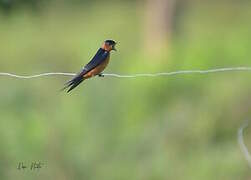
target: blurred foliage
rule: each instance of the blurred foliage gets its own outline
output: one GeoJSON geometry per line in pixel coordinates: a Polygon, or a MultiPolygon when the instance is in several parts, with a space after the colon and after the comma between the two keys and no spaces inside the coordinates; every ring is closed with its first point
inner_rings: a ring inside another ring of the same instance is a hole
{"type": "MultiPolygon", "coordinates": [[[[100,1],[98,0],[0,0],[0,7],[4,12],[9,13],[13,13],[13,11],[17,11],[15,10],[26,8],[24,9],[29,9],[36,13],[42,11],[48,7],[54,4],[60,5],[75,6],[82,5],[89,6],[90,4],[97,3],[100,1]]],[[[113,2],[117,3],[119,2],[123,2],[123,0],[110,0],[109,3],[113,3],[113,2]]],[[[127,2],[135,2],[138,0],[127,0],[127,2]]]]}
{"type": "MultiPolygon", "coordinates": [[[[169,179],[204,180],[219,179],[223,180],[250,179],[250,171],[237,144],[237,129],[245,118],[251,118],[250,107],[251,89],[250,80],[251,74],[247,72],[234,72],[205,75],[182,75],[170,77],[128,79],[106,78],[95,78],[85,82],[70,95],[58,91],[69,78],[60,76],[27,80],[19,80],[7,77],[0,77],[1,85],[0,94],[0,179],[109,179],[169,179]],[[40,161],[46,164],[38,171],[16,170],[18,162],[29,163],[33,161],[40,161]]],[[[187,4],[185,13],[179,20],[179,33],[173,36],[170,43],[158,58],[147,56],[143,48],[143,35],[144,30],[142,5],[132,1],[128,2],[119,1],[115,2],[95,2],[90,6],[81,5],[72,7],[61,5],[48,7],[39,15],[27,9],[14,11],[7,17],[1,13],[0,39],[0,71],[21,74],[34,74],[53,71],[72,72],[78,71],[93,55],[104,39],[112,38],[118,41],[118,52],[112,54],[111,63],[105,72],[111,72],[125,74],[147,72],[158,72],[185,69],[202,69],[237,66],[251,66],[251,40],[251,6],[250,2],[242,3],[223,3],[212,2],[187,4]]],[[[245,131],[245,140],[251,149],[251,145],[248,140],[251,135],[250,127],[245,131]]]]}

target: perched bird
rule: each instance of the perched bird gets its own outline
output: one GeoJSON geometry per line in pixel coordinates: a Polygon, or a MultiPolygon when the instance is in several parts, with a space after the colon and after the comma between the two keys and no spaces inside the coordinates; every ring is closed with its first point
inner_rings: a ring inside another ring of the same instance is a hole
{"type": "Polygon", "coordinates": [[[113,49],[114,50],[116,51],[115,47],[116,43],[114,40],[105,40],[102,45],[99,49],[96,54],[91,60],[88,64],[86,64],[82,70],[71,80],[66,83],[64,88],[62,89],[70,88],[66,91],[69,92],[75,88],[83,81],[86,79],[96,76],[96,75],[103,76],[101,73],[106,67],[108,65],[110,57],[110,53],[113,49]]]}

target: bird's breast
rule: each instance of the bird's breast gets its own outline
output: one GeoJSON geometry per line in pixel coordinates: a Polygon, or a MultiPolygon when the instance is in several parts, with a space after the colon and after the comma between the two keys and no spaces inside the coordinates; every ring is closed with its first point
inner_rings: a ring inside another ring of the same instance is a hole
{"type": "Polygon", "coordinates": [[[94,76],[99,74],[105,69],[109,62],[110,58],[109,54],[108,57],[100,64],[98,66],[94,68],[86,74],[85,73],[84,78],[86,78],[86,79],[94,76]]]}

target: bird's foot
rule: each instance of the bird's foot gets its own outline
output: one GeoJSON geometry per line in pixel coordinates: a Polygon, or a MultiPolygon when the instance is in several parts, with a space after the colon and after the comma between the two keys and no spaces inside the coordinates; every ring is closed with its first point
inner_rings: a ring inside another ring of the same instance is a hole
{"type": "Polygon", "coordinates": [[[100,73],[99,75],[98,73],[98,77],[104,77],[104,74],[100,73]]]}

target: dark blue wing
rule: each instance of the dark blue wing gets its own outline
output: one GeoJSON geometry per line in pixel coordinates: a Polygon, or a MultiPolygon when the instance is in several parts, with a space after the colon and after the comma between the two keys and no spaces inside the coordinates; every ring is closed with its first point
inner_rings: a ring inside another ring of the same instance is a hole
{"type": "Polygon", "coordinates": [[[66,92],[69,92],[79,85],[84,79],[83,76],[91,70],[98,66],[101,63],[105,60],[106,60],[110,53],[100,48],[97,52],[96,54],[89,63],[85,65],[83,69],[71,80],[66,83],[64,88],[63,89],[70,87],[68,91],[66,92]]]}
{"type": "Polygon", "coordinates": [[[83,76],[91,70],[98,66],[101,63],[109,56],[109,52],[105,51],[104,49],[100,48],[90,62],[83,67],[82,69],[72,80],[67,82],[66,84],[70,84],[71,83],[76,79],[80,77],[83,78],[83,76]]]}
{"type": "Polygon", "coordinates": [[[84,66],[83,71],[83,72],[87,73],[88,72],[99,65],[101,63],[109,56],[109,52],[105,51],[104,49],[100,48],[97,52],[96,54],[89,63],[84,66]]]}

